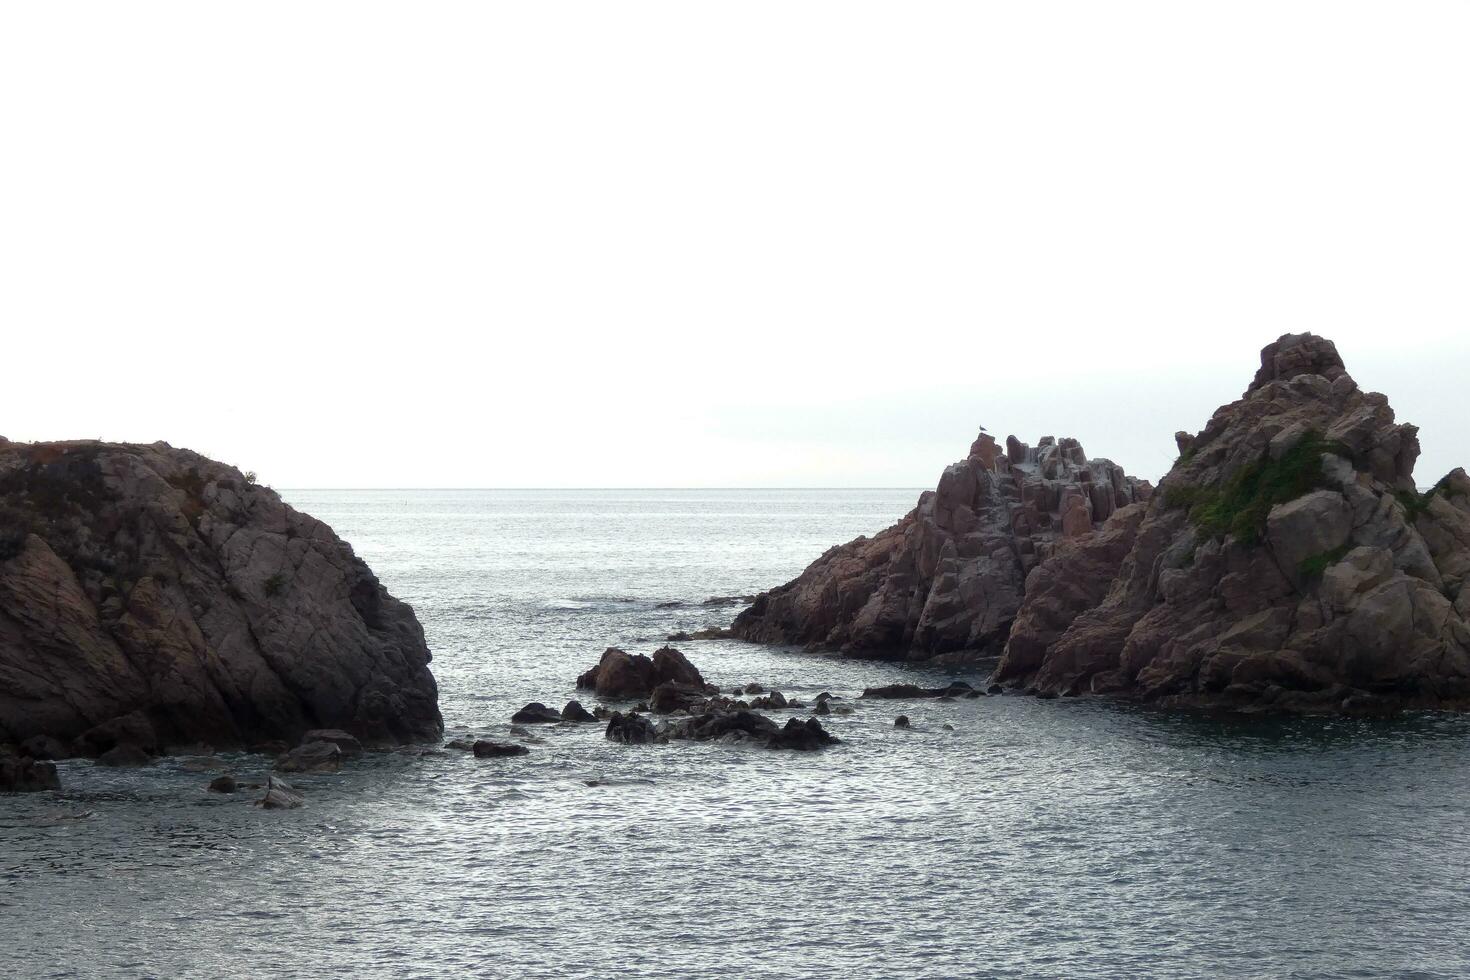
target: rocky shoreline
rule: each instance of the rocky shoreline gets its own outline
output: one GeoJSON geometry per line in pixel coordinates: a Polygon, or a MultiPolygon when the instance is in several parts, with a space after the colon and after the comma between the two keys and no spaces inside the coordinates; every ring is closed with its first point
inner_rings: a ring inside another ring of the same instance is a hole
{"type": "MultiPolygon", "coordinates": [[[[1198,434],[1177,433],[1178,459],[1157,490],[1067,439],[999,445],[984,431],[907,517],[881,534],[829,550],[792,582],[756,596],[716,596],[690,607],[744,606],[730,627],[671,634],[670,640],[738,638],[869,658],[995,667],[982,686],[889,684],[845,698],[824,692],[808,704],[753,683],[724,694],[679,651],[666,645],[647,657],[610,647],[575,683],[607,705],[528,703],[510,718],[514,740],[455,738],[444,747],[487,759],[528,755],[526,726],[600,723],[614,743],[728,742],[805,752],[840,744],[818,719],[852,712],[856,700],[975,698],[1008,691],[1048,698],[1104,694],[1172,708],[1379,716],[1405,709],[1470,708],[1470,476],[1458,468],[1421,493],[1414,481],[1418,429],[1397,421],[1386,397],[1357,387],[1330,340],[1298,333],[1269,344],[1244,395],[1219,409],[1198,434]],[[770,712],[803,713],[778,724],[770,712]]],[[[292,509],[246,474],[182,449],[92,442],[15,444],[0,439],[0,792],[57,789],[56,760],[85,756],[106,767],[146,767],[163,754],[211,757],[214,745],[274,758],[271,778],[244,785],[221,777],[212,791],[263,788],[262,806],[299,806],[303,794],[273,774],[331,773],[368,750],[441,741],[443,727],[422,627],[327,526],[292,509]]]]}

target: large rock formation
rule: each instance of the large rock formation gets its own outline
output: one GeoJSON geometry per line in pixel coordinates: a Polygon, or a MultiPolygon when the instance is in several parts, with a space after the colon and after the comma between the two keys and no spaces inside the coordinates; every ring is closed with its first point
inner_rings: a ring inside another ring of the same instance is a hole
{"type": "Polygon", "coordinates": [[[1127,477],[1120,467],[1103,458],[1089,460],[1075,439],[1045,437],[1033,449],[1010,436],[1004,451],[982,430],[966,459],[947,467],[936,489],[923,494],[914,510],[888,530],[829,550],[792,582],[762,594],[733,622],[733,635],[752,641],[786,643],[886,659],[926,660],[941,656],[954,660],[999,654],[1024,594],[1027,574],[1065,541],[1086,536],[1118,510],[1150,496],[1149,484],[1127,477]]]}
{"type": "Polygon", "coordinates": [[[1260,370],[1240,400],[1220,408],[1198,436],[1179,434],[1180,457],[1147,507],[1121,509],[1098,535],[1055,554],[1033,573],[996,679],[1051,694],[1117,693],[1162,703],[1258,710],[1377,712],[1403,706],[1466,706],[1470,698],[1470,479],[1459,468],[1421,495],[1412,476],[1419,448],[1415,426],[1397,423],[1384,395],[1362,391],[1347,373],[1332,342],[1309,334],[1284,336],[1263,350],[1260,370]]]}
{"type": "Polygon", "coordinates": [[[235,469],[166,444],[120,445],[91,442],[24,444],[0,442],[0,744],[47,736],[73,742],[76,751],[96,755],[124,742],[148,750],[199,742],[225,747],[278,738],[293,741],[309,729],[338,728],[376,743],[437,737],[441,724],[423,631],[410,608],[387,593],[364,563],[324,523],[297,512],[235,469]]]}

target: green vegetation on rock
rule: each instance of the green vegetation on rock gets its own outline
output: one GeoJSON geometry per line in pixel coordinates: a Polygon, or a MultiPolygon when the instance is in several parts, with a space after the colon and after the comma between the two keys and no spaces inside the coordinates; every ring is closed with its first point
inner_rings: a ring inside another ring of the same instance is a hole
{"type": "Polygon", "coordinates": [[[1298,570],[1303,579],[1313,579],[1321,576],[1327,568],[1341,560],[1352,549],[1348,544],[1305,559],[1299,563],[1298,570]]]}
{"type": "Polygon", "coordinates": [[[1339,443],[1323,439],[1320,432],[1308,433],[1278,460],[1266,456],[1238,470],[1219,487],[1184,485],[1170,488],[1165,495],[1166,507],[1187,509],[1190,521],[1196,525],[1203,536],[1232,536],[1248,546],[1258,543],[1265,531],[1267,518],[1272,507],[1298,498],[1325,485],[1321,461],[1323,454],[1348,455],[1348,451],[1339,443]]]}

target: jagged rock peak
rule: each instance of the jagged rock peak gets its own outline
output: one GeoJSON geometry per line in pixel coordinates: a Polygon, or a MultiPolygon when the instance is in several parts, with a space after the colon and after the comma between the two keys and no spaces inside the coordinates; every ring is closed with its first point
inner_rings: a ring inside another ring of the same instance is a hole
{"type": "Polygon", "coordinates": [[[1459,468],[1421,495],[1412,476],[1420,449],[1415,426],[1398,423],[1385,395],[1359,390],[1330,341],[1304,333],[1285,336],[1262,350],[1260,371],[1241,399],[1220,408],[1197,436],[1178,436],[1181,454],[1145,511],[1120,513],[1084,546],[1058,552],[1033,575],[997,672],[997,680],[1051,694],[1111,693],[1177,705],[1316,712],[1388,710],[1400,706],[1464,707],[1470,698],[1470,479],[1459,468]]]}
{"type": "Polygon", "coordinates": [[[1025,588],[1026,575],[1064,540],[1086,536],[1116,511],[1150,495],[1151,485],[1127,476],[1121,467],[1102,457],[1089,459],[1076,439],[1045,436],[1033,448],[1010,435],[1003,451],[983,426],[966,458],[945,468],[935,489],[922,494],[915,509],[894,526],[874,536],[831,549],[793,581],[761,595],[734,621],[733,634],[749,640],[798,644],[866,656],[919,660],[943,656],[957,660],[999,652],[1025,588]]]}
{"type": "Polygon", "coordinates": [[[1297,334],[1285,334],[1261,351],[1261,365],[1246,393],[1254,391],[1273,381],[1289,380],[1301,375],[1317,375],[1332,381],[1345,374],[1345,367],[1333,342],[1308,332],[1297,334]]]}

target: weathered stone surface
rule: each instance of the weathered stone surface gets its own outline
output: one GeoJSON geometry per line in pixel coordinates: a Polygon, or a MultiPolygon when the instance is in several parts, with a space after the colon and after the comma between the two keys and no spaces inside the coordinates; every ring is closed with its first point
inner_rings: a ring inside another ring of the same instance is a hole
{"type": "Polygon", "coordinates": [[[923,493],[915,510],[887,530],[829,550],[795,580],[761,595],[734,620],[733,635],[758,642],[784,643],[887,659],[929,660],[938,657],[957,662],[1000,652],[1025,592],[1026,575],[1064,541],[1087,536],[1119,508],[1147,498],[1152,488],[1104,458],[1089,459],[1076,440],[1045,437],[1034,449],[1009,436],[1005,452],[983,431],[966,459],[947,467],[934,491],[923,493]]]}
{"type": "Polygon", "coordinates": [[[298,791],[289,783],[284,780],[272,775],[267,778],[266,792],[263,798],[255,804],[260,807],[266,809],[295,809],[304,805],[304,795],[298,791]]]}
{"type": "Polygon", "coordinates": [[[625,715],[620,712],[614,712],[610,718],[604,735],[607,739],[628,744],[647,744],[657,741],[658,735],[652,723],[646,718],[635,713],[625,715]]]}
{"type": "Polygon", "coordinates": [[[1305,576],[1299,569],[1302,564],[1316,557],[1328,555],[1343,547],[1352,531],[1353,511],[1342,494],[1332,490],[1320,490],[1272,507],[1268,517],[1267,539],[1279,566],[1294,583],[1299,585],[1305,576]]]}
{"type": "Polygon", "coordinates": [[[619,649],[607,648],[598,664],[577,677],[577,688],[592,689],[600,698],[628,700],[649,697],[657,686],[669,682],[698,688],[709,693],[715,693],[716,689],[706,683],[700,673],[679,650],[666,646],[656,651],[652,659],[640,654],[629,654],[619,649]]]}
{"type": "Polygon", "coordinates": [[[344,754],[338,745],[324,741],[314,741],[305,743],[279,757],[275,764],[275,769],[282,772],[311,773],[336,772],[340,770],[344,754]]]}
{"type": "Polygon", "coordinates": [[[1042,694],[1115,694],[1163,703],[1264,711],[1378,713],[1406,706],[1466,707],[1470,701],[1470,479],[1459,469],[1421,496],[1411,476],[1419,451],[1416,427],[1397,423],[1384,395],[1361,391],[1344,369],[1331,342],[1304,334],[1284,336],[1262,352],[1262,367],[1241,399],[1219,409],[1198,436],[1180,442],[1182,455],[1147,506],[1121,511],[1100,533],[1058,550],[1034,572],[995,679],[1042,694]]]}
{"type": "Polygon", "coordinates": [[[59,790],[61,786],[56,766],[50,762],[34,760],[28,756],[16,756],[0,751],[0,793],[27,792],[36,792],[48,790],[59,790]]]}
{"type": "Polygon", "coordinates": [[[314,729],[306,732],[302,738],[302,745],[314,742],[326,742],[336,745],[345,759],[362,755],[364,750],[360,740],[349,733],[338,729],[314,729]]]}
{"type": "Polygon", "coordinates": [[[506,743],[487,740],[478,740],[473,743],[472,750],[474,755],[479,758],[489,758],[508,757],[529,754],[530,749],[523,745],[515,743],[506,743]]]}
{"type": "Polygon", "coordinates": [[[768,738],[767,745],[770,749],[800,751],[815,751],[839,742],[839,739],[827,732],[815,718],[803,720],[793,718],[789,720],[784,728],[768,738]]]}
{"type": "Polygon", "coordinates": [[[571,722],[592,722],[597,720],[596,716],[586,710],[578,700],[570,700],[562,710],[561,715],[563,720],[571,722]]]}
{"type": "Polygon", "coordinates": [[[162,443],[139,445],[76,442],[0,445],[0,741],[18,742],[41,734],[77,744],[79,754],[98,755],[127,740],[146,750],[198,742],[232,748],[275,737],[294,741],[310,728],[333,727],[375,742],[436,738],[441,728],[427,647],[411,609],[388,594],[369,570],[327,526],[286,506],[272,490],[249,482],[238,470],[162,443]],[[122,718],[132,718],[127,733],[108,730],[122,718]]]}
{"type": "Polygon", "coordinates": [[[650,698],[650,705],[653,712],[665,714],[678,710],[694,711],[708,700],[703,688],[673,681],[667,681],[655,687],[650,698]]]}
{"type": "Polygon", "coordinates": [[[527,704],[512,715],[511,722],[517,724],[555,723],[563,720],[560,712],[539,702],[533,702],[527,704]]]}

